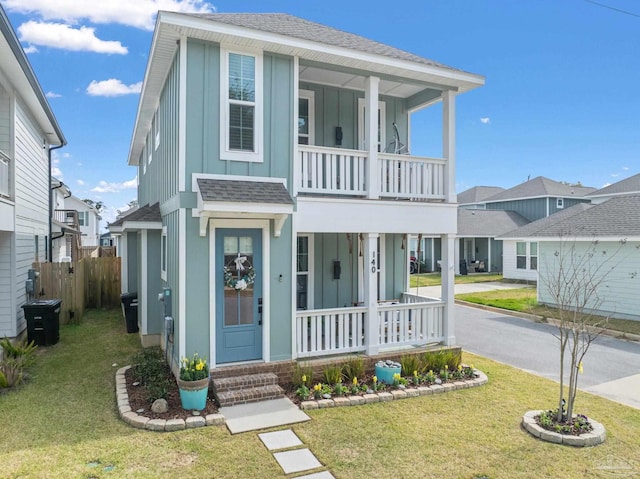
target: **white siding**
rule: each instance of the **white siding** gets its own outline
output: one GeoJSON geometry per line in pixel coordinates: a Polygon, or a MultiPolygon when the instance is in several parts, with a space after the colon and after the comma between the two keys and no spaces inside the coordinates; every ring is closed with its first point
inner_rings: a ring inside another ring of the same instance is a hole
{"type": "MultiPolygon", "coordinates": [[[[604,300],[599,310],[605,314],[611,314],[616,317],[640,320],[640,269],[640,242],[629,242],[621,248],[619,242],[599,242],[596,252],[589,264],[593,268],[604,264],[602,270],[611,271],[602,282],[598,289],[598,295],[604,300]]],[[[545,242],[540,244],[540,277],[545,279],[548,269],[552,274],[557,272],[558,264],[554,253],[560,250],[560,242],[545,242]]],[[[551,301],[543,285],[544,280],[541,280],[538,286],[539,301],[548,303],[551,301]]],[[[575,243],[576,253],[583,255],[591,245],[590,241],[589,242],[575,243]]],[[[569,247],[565,244],[565,250],[569,247]]]]}
{"type": "Polygon", "coordinates": [[[536,270],[522,269],[516,269],[516,241],[510,240],[503,240],[503,276],[505,279],[509,279],[531,281],[538,281],[538,274],[536,270]]]}
{"type": "Polygon", "coordinates": [[[10,97],[0,84],[0,150],[10,156],[11,142],[10,140],[11,136],[11,128],[10,97]]]}
{"type": "Polygon", "coordinates": [[[64,209],[73,210],[80,212],[88,212],[89,224],[87,225],[80,226],[81,235],[81,242],[82,246],[99,246],[99,223],[98,216],[95,209],[92,208],[77,197],[72,196],[65,199],[64,209]]]}
{"type": "Polygon", "coordinates": [[[14,336],[15,323],[14,304],[12,290],[13,292],[12,283],[12,260],[13,256],[12,241],[13,233],[0,231],[0,337],[9,336],[14,336]]]}

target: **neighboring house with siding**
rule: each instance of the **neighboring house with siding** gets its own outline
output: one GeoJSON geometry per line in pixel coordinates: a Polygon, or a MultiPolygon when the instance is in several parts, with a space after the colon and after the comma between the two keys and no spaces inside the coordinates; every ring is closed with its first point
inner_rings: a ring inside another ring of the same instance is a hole
{"type": "MultiPolygon", "coordinates": [[[[638,293],[640,275],[640,195],[614,196],[601,204],[577,205],[562,213],[530,224],[504,236],[515,238],[529,245],[535,244],[537,253],[538,302],[557,307],[544,284],[550,284],[549,278],[557,277],[560,259],[564,255],[565,276],[581,281],[584,276],[583,269],[573,272],[571,264],[579,264],[581,260],[566,261],[573,253],[578,258],[593,254],[585,263],[588,270],[595,271],[594,277],[599,284],[591,296],[602,300],[602,304],[591,308],[597,313],[624,319],[640,320],[640,297],[638,293]]],[[[524,262],[532,259],[525,255],[524,262]]]]}
{"type": "Polygon", "coordinates": [[[593,192],[587,195],[592,203],[601,203],[613,197],[636,194],[640,194],[640,173],[609,185],[593,192]]]}
{"type": "Polygon", "coordinates": [[[284,14],[183,14],[159,12],[130,148],[129,164],[138,167],[138,209],[109,226],[123,260],[123,288],[138,293],[140,332],[144,343],[168,344],[174,368],[179,358],[196,352],[208,356],[212,367],[233,363],[269,362],[358,351],[373,353],[385,348],[436,341],[453,344],[453,271],[457,210],[455,190],[455,102],[457,95],[483,85],[484,78],[351,34],[284,14]],[[409,235],[420,233],[436,237],[442,242],[443,301],[431,301],[408,294],[409,235]],[[411,152],[411,113],[436,104],[442,105],[443,159],[388,152],[396,123],[401,141],[411,152]],[[165,288],[170,289],[173,331],[166,331],[158,295],[165,288]]]}
{"type": "Polygon", "coordinates": [[[28,272],[34,261],[47,261],[51,234],[50,217],[50,150],[52,146],[63,146],[66,141],[17,37],[2,7],[0,6],[0,110],[0,337],[14,338],[20,336],[26,328],[22,306],[27,300],[25,286],[28,272]]]}
{"type": "Polygon", "coordinates": [[[459,208],[474,209],[486,209],[486,205],[482,201],[506,190],[502,187],[484,186],[475,186],[458,194],[457,197],[459,208]]]}

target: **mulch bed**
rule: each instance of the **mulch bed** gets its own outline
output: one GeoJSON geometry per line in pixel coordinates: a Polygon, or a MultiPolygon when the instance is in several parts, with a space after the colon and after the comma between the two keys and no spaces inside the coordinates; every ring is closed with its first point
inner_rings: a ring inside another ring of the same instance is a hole
{"type": "MultiPolygon", "coordinates": [[[[140,385],[136,386],[132,385],[135,381],[130,368],[125,373],[126,384],[131,410],[140,415],[154,419],[186,419],[193,416],[193,412],[182,408],[178,387],[174,377],[169,373],[168,377],[170,386],[168,394],[166,398],[168,405],[168,411],[165,413],[155,413],[151,411],[151,404],[147,399],[147,394],[144,387],[140,385]],[[142,412],[137,412],[142,409],[142,412]]],[[[218,409],[215,403],[210,389],[205,408],[199,415],[204,416],[217,413],[218,409]]]]}

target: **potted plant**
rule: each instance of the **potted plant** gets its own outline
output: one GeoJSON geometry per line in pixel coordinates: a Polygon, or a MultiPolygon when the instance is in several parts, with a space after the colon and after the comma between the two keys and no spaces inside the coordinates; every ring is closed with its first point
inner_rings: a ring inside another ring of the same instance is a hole
{"type": "Polygon", "coordinates": [[[183,358],[181,364],[179,377],[177,380],[182,406],[186,410],[202,410],[205,408],[209,386],[209,371],[206,358],[200,358],[196,352],[191,358],[183,358]]]}

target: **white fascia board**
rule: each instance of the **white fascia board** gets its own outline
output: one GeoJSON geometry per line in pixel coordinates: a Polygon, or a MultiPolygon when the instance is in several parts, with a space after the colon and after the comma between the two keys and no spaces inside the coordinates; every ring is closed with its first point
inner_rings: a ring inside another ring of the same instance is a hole
{"type": "Polygon", "coordinates": [[[404,233],[415,234],[422,233],[436,235],[448,234],[455,235],[457,231],[457,208],[456,204],[413,202],[381,201],[347,199],[343,200],[319,198],[306,198],[298,197],[296,217],[298,233],[331,232],[358,233],[404,233]]]}
{"type": "Polygon", "coordinates": [[[124,229],[122,226],[107,226],[107,228],[109,231],[109,232],[113,234],[118,233],[123,233],[124,229]]]}
{"type": "Polygon", "coordinates": [[[293,205],[262,203],[234,203],[212,202],[203,202],[202,207],[192,210],[192,216],[196,217],[205,215],[209,212],[214,213],[227,213],[250,214],[254,213],[259,214],[266,214],[270,215],[277,214],[293,214],[293,205]]]}
{"type": "Polygon", "coordinates": [[[597,241],[598,243],[609,242],[619,243],[623,240],[628,243],[633,242],[640,242],[640,237],[636,236],[594,236],[584,237],[578,236],[576,237],[568,235],[561,237],[556,236],[548,237],[539,237],[531,236],[524,238],[508,238],[532,242],[562,242],[566,243],[581,242],[585,242],[592,243],[597,241]]]}
{"type": "Polygon", "coordinates": [[[162,230],[162,222],[146,222],[128,221],[123,222],[121,231],[127,230],[131,231],[144,230],[162,230]]]}
{"type": "Polygon", "coordinates": [[[382,65],[393,69],[410,71],[433,75],[457,82],[469,83],[468,89],[485,84],[485,80],[483,76],[449,68],[423,64],[345,48],[333,46],[298,38],[232,25],[220,23],[207,19],[188,16],[172,12],[160,12],[158,22],[165,22],[180,27],[201,30],[227,37],[235,37],[239,39],[256,41],[265,44],[265,50],[270,50],[271,46],[280,45],[291,48],[296,55],[303,58],[306,51],[325,54],[331,56],[347,58],[352,61],[360,61],[368,65],[368,70],[373,65],[382,65]]]}

